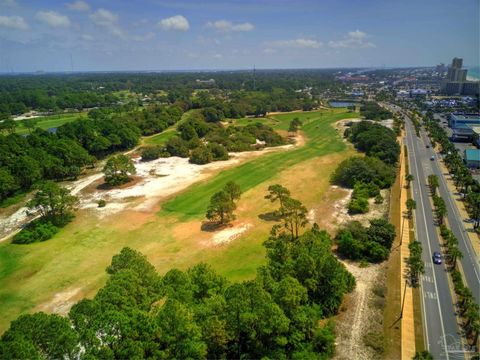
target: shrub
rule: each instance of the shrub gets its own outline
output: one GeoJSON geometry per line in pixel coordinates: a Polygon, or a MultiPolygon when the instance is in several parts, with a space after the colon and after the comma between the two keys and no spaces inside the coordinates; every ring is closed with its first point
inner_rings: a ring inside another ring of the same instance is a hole
{"type": "Polygon", "coordinates": [[[189,162],[194,164],[198,164],[200,165],[209,163],[213,161],[213,157],[212,153],[209,148],[205,147],[207,146],[202,145],[194,149],[191,153],[189,160],[189,162]]]}
{"type": "Polygon", "coordinates": [[[377,197],[376,195],[374,200],[375,204],[383,204],[384,200],[384,199],[381,194],[378,194],[377,197]]]}
{"type": "Polygon", "coordinates": [[[371,262],[380,262],[388,258],[391,245],[395,237],[395,227],[383,219],[371,220],[369,228],[365,228],[361,223],[354,221],[349,223],[338,232],[335,239],[338,246],[338,251],[340,255],[353,260],[367,260],[371,262]]]}
{"type": "Polygon", "coordinates": [[[28,244],[36,242],[46,241],[55,235],[60,229],[49,221],[41,219],[37,219],[28,224],[28,225],[13,237],[12,243],[17,244],[28,244]]]}
{"type": "Polygon", "coordinates": [[[149,161],[157,159],[161,157],[169,157],[170,155],[165,149],[159,146],[149,146],[143,148],[141,153],[141,157],[142,161],[149,161]]]}
{"type": "Polygon", "coordinates": [[[176,156],[184,158],[188,157],[189,155],[188,143],[180,138],[178,137],[173,137],[167,142],[166,147],[166,151],[172,156],[176,156]]]}
{"type": "Polygon", "coordinates": [[[100,199],[97,203],[99,208],[102,208],[106,206],[106,201],[104,199],[100,199]]]}
{"type": "Polygon", "coordinates": [[[354,188],[356,183],[374,184],[380,188],[387,188],[391,186],[395,179],[395,171],[394,167],[387,165],[377,158],[367,157],[352,157],[343,161],[336,169],[332,175],[331,179],[332,183],[349,188],[354,188]]]}
{"type": "Polygon", "coordinates": [[[229,157],[228,153],[224,146],[216,143],[209,143],[207,147],[209,147],[208,148],[212,154],[213,158],[214,161],[221,160],[227,160],[229,157]]]}
{"type": "Polygon", "coordinates": [[[349,214],[363,214],[368,212],[369,210],[369,204],[368,199],[361,197],[357,198],[352,198],[348,205],[348,210],[349,214]]]}

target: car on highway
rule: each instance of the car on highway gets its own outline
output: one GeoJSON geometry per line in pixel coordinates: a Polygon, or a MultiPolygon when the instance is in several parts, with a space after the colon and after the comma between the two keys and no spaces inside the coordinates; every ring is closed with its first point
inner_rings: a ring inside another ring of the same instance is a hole
{"type": "Polygon", "coordinates": [[[442,264],[442,258],[440,252],[437,251],[433,253],[432,259],[434,264],[442,264]]]}
{"type": "Polygon", "coordinates": [[[430,145],[428,144],[427,143],[426,148],[430,148],[430,145]]]}
{"type": "Polygon", "coordinates": [[[433,157],[432,155],[430,158],[431,161],[434,161],[435,159],[434,155],[433,157]]]}

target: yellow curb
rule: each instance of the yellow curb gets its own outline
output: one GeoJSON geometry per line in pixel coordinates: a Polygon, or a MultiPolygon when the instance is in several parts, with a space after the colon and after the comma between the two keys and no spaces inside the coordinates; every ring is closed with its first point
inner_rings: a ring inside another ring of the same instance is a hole
{"type": "Polygon", "coordinates": [[[404,219],[403,215],[406,210],[407,212],[406,201],[408,197],[407,189],[405,189],[404,184],[406,175],[406,169],[404,147],[403,141],[401,141],[400,166],[400,170],[399,174],[400,178],[400,215],[401,217],[400,222],[403,232],[401,228],[401,236],[402,236],[400,249],[401,257],[400,273],[401,281],[401,298],[404,302],[403,307],[403,314],[401,324],[401,359],[409,360],[414,357],[416,349],[415,344],[414,308],[413,307],[413,289],[407,285],[405,288],[405,280],[403,277],[407,267],[405,260],[409,257],[409,251],[408,246],[410,242],[410,228],[408,219],[404,219]]]}

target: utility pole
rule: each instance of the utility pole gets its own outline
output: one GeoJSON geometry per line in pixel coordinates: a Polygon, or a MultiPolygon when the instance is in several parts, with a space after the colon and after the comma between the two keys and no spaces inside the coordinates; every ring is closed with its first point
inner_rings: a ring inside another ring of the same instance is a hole
{"type": "Polygon", "coordinates": [[[256,91],[256,77],[255,79],[256,71],[255,65],[254,63],[253,72],[253,90],[256,91]]]}
{"type": "Polygon", "coordinates": [[[400,319],[404,318],[403,317],[404,304],[405,300],[406,290],[407,284],[407,280],[405,280],[405,284],[404,288],[402,304],[400,316],[400,319]]]}

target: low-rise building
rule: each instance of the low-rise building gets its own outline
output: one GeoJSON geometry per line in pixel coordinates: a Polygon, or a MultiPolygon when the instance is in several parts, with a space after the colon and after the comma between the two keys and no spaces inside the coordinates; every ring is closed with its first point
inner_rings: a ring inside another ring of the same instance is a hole
{"type": "Polygon", "coordinates": [[[480,126],[480,114],[468,114],[452,113],[449,118],[449,125],[453,131],[453,138],[473,138],[474,132],[471,126],[480,126]]]}
{"type": "Polygon", "coordinates": [[[467,167],[472,168],[479,169],[480,167],[480,149],[466,149],[465,152],[464,160],[467,166],[467,167]]]}

